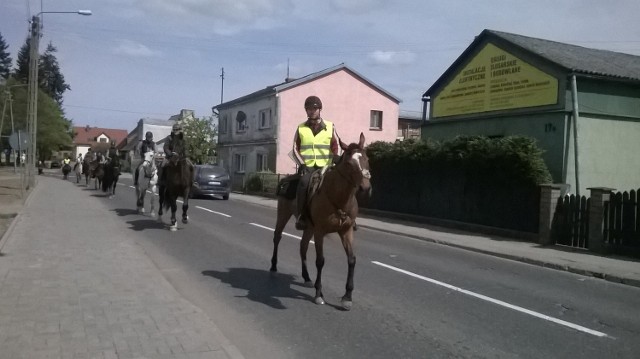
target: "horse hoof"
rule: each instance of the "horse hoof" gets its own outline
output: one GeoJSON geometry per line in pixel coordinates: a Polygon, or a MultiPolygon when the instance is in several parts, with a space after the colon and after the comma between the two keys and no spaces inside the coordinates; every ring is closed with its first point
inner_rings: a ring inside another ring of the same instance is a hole
{"type": "Polygon", "coordinates": [[[183,224],[187,224],[188,222],[188,218],[183,218],[182,221],[183,224]]]}
{"type": "Polygon", "coordinates": [[[352,301],[348,300],[342,300],[341,302],[342,308],[346,311],[350,311],[352,307],[352,301]]]}
{"type": "Polygon", "coordinates": [[[324,305],[325,303],[325,302],[322,297],[318,297],[316,298],[315,298],[314,302],[316,303],[314,304],[320,305],[324,305]]]}
{"type": "Polygon", "coordinates": [[[156,214],[153,212],[152,212],[149,214],[151,218],[156,218],[156,214]]]}
{"type": "Polygon", "coordinates": [[[173,232],[177,231],[177,226],[171,226],[170,225],[169,230],[173,232]]]}
{"type": "Polygon", "coordinates": [[[141,208],[138,208],[138,212],[139,214],[143,214],[145,213],[145,209],[143,207],[139,207],[141,208]]]}
{"type": "Polygon", "coordinates": [[[313,288],[314,286],[312,281],[305,281],[305,284],[304,282],[305,287],[309,288],[313,288]]]}

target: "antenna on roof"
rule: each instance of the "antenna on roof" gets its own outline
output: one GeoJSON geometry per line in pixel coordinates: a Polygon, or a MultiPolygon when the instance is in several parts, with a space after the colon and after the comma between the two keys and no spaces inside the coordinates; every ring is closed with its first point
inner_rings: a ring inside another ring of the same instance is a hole
{"type": "Polygon", "coordinates": [[[296,80],[290,77],[289,64],[289,57],[287,60],[287,75],[285,79],[285,83],[286,81],[287,83],[292,81],[294,80],[296,80]]]}

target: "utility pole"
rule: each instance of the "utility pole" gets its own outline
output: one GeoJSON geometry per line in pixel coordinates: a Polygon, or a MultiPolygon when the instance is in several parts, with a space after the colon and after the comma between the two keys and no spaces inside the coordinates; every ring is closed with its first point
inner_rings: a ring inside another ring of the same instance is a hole
{"type": "Polygon", "coordinates": [[[223,103],[224,84],[224,68],[222,68],[221,71],[221,76],[220,74],[221,80],[221,96],[220,103],[223,103]]]}
{"type": "Polygon", "coordinates": [[[35,170],[37,146],[36,147],[37,131],[38,85],[39,42],[41,34],[40,18],[33,15],[31,24],[30,47],[30,61],[29,66],[28,89],[27,125],[31,143],[27,152],[25,167],[27,171],[29,182],[31,189],[35,184],[35,170]]]}

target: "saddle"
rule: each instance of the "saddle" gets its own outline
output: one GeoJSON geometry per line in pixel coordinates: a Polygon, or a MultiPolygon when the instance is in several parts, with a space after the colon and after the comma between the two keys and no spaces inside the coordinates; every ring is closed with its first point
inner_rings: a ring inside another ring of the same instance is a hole
{"type": "Polygon", "coordinates": [[[281,179],[276,190],[276,195],[291,200],[295,199],[296,195],[297,188],[301,177],[299,174],[294,174],[285,177],[281,179]]]}
{"type": "Polygon", "coordinates": [[[309,204],[314,195],[317,193],[323,181],[325,174],[330,167],[323,167],[323,168],[313,171],[309,180],[308,190],[307,195],[307,204],[309,204]]]}

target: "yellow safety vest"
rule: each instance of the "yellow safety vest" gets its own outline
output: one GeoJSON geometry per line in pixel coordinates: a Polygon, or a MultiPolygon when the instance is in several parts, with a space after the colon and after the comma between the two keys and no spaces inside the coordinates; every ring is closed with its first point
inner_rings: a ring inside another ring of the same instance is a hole
{"type": "Polygon", "coordinates": [[[322,167],[326,166],[331,162],[333,155],[332,155],[330,146],[333,135],[333,124],[328,121],[324,121],[326,128],[322,130],[316,135],[314,136],[311,128],[306,125],[306,121],[298,126],[298,132],[300,139],[300,153],[307,167],[314,167],[312,166],[322,167]]]}
{"type": "Polygon", "coordinates": [[[65,164],[69,164],[70,163],[70,159],[64,159],[63,162],[65,164]]]}

